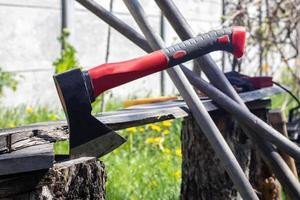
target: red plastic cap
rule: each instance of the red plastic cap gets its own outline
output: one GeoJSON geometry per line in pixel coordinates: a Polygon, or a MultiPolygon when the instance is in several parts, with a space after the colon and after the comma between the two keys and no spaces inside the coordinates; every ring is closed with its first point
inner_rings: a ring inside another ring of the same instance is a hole
{"type": "Polygon", "coordinates": [[[240,26],[236,26],[232,28],[232,35],[233,55],[237,58],[241,58],[243,55],[245,50],[246,42],[246,31],[245,27],[240,26]]]}

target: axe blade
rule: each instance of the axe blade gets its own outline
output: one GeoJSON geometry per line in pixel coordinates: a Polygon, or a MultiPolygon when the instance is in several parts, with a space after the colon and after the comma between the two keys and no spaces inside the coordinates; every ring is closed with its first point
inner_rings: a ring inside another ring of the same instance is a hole
{"type": "Polygon", "coordinates": [[[87,115],[84,122],[76,121],[78,123],[70,123],[70,152],[71,158],[76,158],[85,156],[88,157],[92,156],[95,157],[99,157],[103,156],[112,151],[124,143],[126,140],[118,134],[113,130],[101,122],[91,115],[87,115]]]}
{"type": "Polygon", "coordinates": [[[55,83],[68,123],[70,138],[70,157],[75,158],[83,156],[100,157],[110,152],[125,142],[126,140],[110,128],[95,118],[91,113],[92,109],[90,95],[83,74],[80,69],[75,69],[53,76],[55,83]]]}

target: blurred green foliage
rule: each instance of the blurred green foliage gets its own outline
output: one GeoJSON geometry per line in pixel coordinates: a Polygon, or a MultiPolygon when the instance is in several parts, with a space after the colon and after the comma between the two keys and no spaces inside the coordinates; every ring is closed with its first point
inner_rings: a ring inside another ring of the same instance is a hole
{"type": "Polygon", "coordinates": [[[55,67],[55,73],[60,73],[68,70],[74,68],[81,68],[81,67],[76,57],[76,51],[74,47],[68,42],[68,38],[70,34],[68,30],[66,29],[64,29],[61,36],[58,39],[58,40],[62,46],[62,49],[59,57],[53,62],[53,66],[55,67]]]}
{"type": "MultiPolygon", "coordinates": [[[[122,101],[121,101],[113,98],[109,98],[109,102],[108,100],[105,104],[105,106],[104,110],[106,111],[110,111],[117,110],[123,108],[123,104],[122,101]]],[[[92,104],[92,108],[93,108],[92,112],[95,114],[100,113],[101,111],[101,104],[103,99],[98,97],[92,104]]],[[[106,92],[107,95],[109,95],[109,92],[106,92]]]]}
{"type": "Polygon", "coordinates": [[[34,123],[36,122],[49,121],[58,120],[60,116],[56,114],[58,113],[54,111],[45,107],[38,107],[34,108],[29,106],[22,105],[14,108],[0,107],[0,128],[13,128],[17,126],[34,123]]]}
{"type": "Polygon", "coordinates": [[[111,153],[101,158],[100,160],[104,161],[107,169],[108,177],[106,198],[111,200],[120,199],[136,200],[141,199],[151,199],[156,200],[161,199],[165,200],[170,199],[179,199],[181,176],[181,163],[182,159],[180,141],[181,120],[173,120],[137,127],[129,128],[119,133],[128,140],[125,144],[111,153]]]}
{"type": "Polygon", "coordinates": [[[3,96],[3,92],[4,88],[8,88],[14,91],[17,89],[17,85],[18,83],[13,74],[9,72],[4,72],[0,67],[0,97],[3,96]]]}
{"type": "MultiPolygon", "coordinates": [[[[288,113],[290,109],[295,107],[298,106],[298,105],[294,98],[292,98],[292,96],[287,93],[283,93],[283,94],[276,95],[271,98],[272,100],[272,109],[277,109],[279,108],[285,111],[286,117],[288,116],[288,113]]],[[[289,68],[283,67],[279,70],[281,70],[281,75],[279,81],[280,79],[280,84],[281,84],[288,89],[299,99],[300,97],[300,89],[296,79],[294,78],[288,69],[289,68]]]]}

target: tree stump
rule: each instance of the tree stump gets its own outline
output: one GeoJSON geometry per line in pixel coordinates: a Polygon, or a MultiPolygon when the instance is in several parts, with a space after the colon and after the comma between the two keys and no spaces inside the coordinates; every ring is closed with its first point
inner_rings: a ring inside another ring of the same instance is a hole
{"type": "Polygon", "coordinates": [[[92,157],[82,157],[82,158],[56,163],[53,167],[48,170],[43,170],[35,172],[30,172],[1,178],[0,185],[0,193],[1,197],[6,197],[3,199],[26,199],[30,200],[35,199],[86,199],[105,200],[105,186],[106,176],[103,163],[92,157]]]}
{"type": "MultiPolygon", "coordinates": [[[[182,153],[183,157],[182,166],[182,176],[181,193],[180,198],[189,200],[193,199],[214,200],[226,200],[241,199],[241,198],[228,175],[222,166],[219,159],[217,158],[206,137],[192,117],[186,117],[183,122],[181,135],[182,145],[182,153]]],[[[272,175],[267,167],[263,162],[256,151],[251,149],[252,145],[250,141],[239,127],[238,123],[227,113],[221,110],[210,112],[210,114],[222,134],[239,162],[245,173],[249,178],[252,185],[259,195],[263,193],[259,189],[263,187],[264,180],[272,175]]],[[[254,113],[261,118],[266,121],[267,108],[256,109],[254,113]]]]}

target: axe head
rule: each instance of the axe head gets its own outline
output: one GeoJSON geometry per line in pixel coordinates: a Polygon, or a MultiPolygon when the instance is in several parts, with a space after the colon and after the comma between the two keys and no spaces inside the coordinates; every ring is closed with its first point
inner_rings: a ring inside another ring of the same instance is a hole
{"type": "Polygon", "coordinates": [[[110,128],[95,118],[91,113],[92,109],[91,104],[91,93],[92,89],[90,86],[89,77],[84,75],[80,69],[75,69],[53,76],[55,83],[68,123],[70,138],[70,154],[71,158],[75,158],[85,156],[100,157],[110,152],[125,142],[126,140],[110,128]]]}

